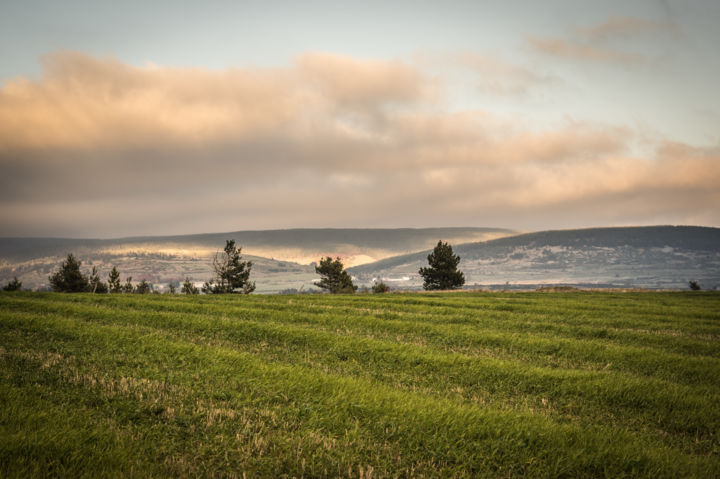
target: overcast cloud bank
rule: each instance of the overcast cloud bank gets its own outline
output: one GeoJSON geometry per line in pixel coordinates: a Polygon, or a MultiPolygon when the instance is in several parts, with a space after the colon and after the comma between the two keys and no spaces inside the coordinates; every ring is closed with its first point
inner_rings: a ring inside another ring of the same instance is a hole
{"type": "MultiPolygon", "coordinates": [[[[78,52],[61,52],[46,57],[42,79],[17,78],[0,88],[0,222],[4,235],[116,236],[295,227],[491,226],[529,229],[638,224],[679,224],[720,225],[720,145],[692,146],[625,127],[567,119],[562,125],[542,129],[519,116],[497,115],[485,110],[452,110],[445,105],[444,79],[411,62],[362,59],[326,53],[305,53],[287,67],[219,70],[126,65],[112,58],[94,58],[78,52]]],[[[548,79],[529,70],[513,70],[489,59],[463,56],[468,68],[530,84],[548,79]]],[[[620,20],[581,34],[600,41],[610,28],[656,29],[660,26],[620,20]]],[[[534,45],[549,52],[552,40],[536,40],[534,45]]]]}

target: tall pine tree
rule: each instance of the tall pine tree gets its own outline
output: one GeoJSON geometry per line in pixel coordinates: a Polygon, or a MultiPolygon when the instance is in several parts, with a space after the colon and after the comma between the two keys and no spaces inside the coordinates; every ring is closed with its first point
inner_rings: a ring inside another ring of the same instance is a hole
{"type": "Polygon", "coordinates": [[[428,257],[429,267],[420,268],[419,273],[424,278],[424,284],[423,286],[425,290],[445,290],[461,288],[465,282],[465,278],[463,273],[456,268],[461,260],[459,256],[453,254],[452,248],[449,244],[439,241],[433,251],[428,257]]]}

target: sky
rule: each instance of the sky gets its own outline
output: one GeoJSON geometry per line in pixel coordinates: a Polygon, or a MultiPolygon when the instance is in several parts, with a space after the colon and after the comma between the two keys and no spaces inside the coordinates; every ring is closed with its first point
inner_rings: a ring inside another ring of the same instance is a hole
{"type": "Polygon", "coordinates": [[[720,226],[720,28],[720,1],[486,1],[308,2],[178,1],[138,2],[5,0],[0,5],[0,236],[115,237],[311,227],[371,228],[469,226],[510,228],[523,231],[610,226],[673,224],[720,226]]]}

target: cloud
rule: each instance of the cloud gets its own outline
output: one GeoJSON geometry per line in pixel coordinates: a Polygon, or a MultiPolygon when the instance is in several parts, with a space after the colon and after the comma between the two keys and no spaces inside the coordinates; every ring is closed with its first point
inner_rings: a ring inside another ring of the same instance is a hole
{"type": "Polygon", "coordinates": [[[353,58],[325,53],[312,53],[298,56],[297,65],[303,78],[318,87],[322,95],[343,107],[348,106],[361,109],[382,107],[391,104],[410,104],[430,96],[432,88],[426,78],[415,68],[397,61],[391,62],[372,59],[357,60],[353,58]]]}
{"type": "Polygon", "coordinates": [[[460,61],[478,73],[478,89],[493,93],[522,95],[539,86],[547,86],[557,83],[558,79],[549,75],[539,73],[526,67],[509,63],[497,57],[466,52],[461,55],[460,61]]]}
{"type": "Polygon", "coordinates": [[[76,52],[62,52],[44,58],[45,76],[37,83],[23,78],[8,82],[0,93],[0,149],[134,147],[152,146],[161,142],[194,145],[230,140],[263,138],[291,126],[298,135],[315,121],[324,121],[329,109],[349,115],[375,112],[389,105],[414,102],[430,94],[431,86],[417,70],[397,62],[355,59],[331,54],[308,54],[300,56],[293,67],[282,69],[227,70],[179,69],[151,66],[140,68],[123,64],[112,58],[98,59],[76,52]]]}
{"type": "Polygon", "coordinates": [[[97,59],[77,53],[60,53],[46,59],[44,76],[38,80],[16,79],[0,88],[0,221],[4,235],[126,236],[136,234],[173,234],[244,229],[303,227],[372,227],[482,225],[535,229],[586,225],[696,221],[720,225],[716,204],[720,204],[720,146],[699,148],[668,141],[657,142],[641,154],[634,149],[639,134],[627,128],[573,121],[540,130],[513,116],[506,117],[479,110],[448,111],[436,95],[437,79],[404,62],[356,59],[323,53],[303,55],[286,68],[210,70],[128,66],[114,59],[97,59]]]}
{"type": "Polygon", "coordinates": [[[431,68],[457,70],[464,72],[471,72],[477,90],[483,93],[522,96],[532,92],[536,88],[556,85],[561,82],[557,77],[536,71],[526,66],[514,63],[496,55],[482,54],[473,51],[451,52],[415,54],[415,58],[418,64],[431,68]]]}
{"type": "Polygon", "coordinates": [[[545,38],[529,37],[528,40],[532,47],[538,51],[549,55],[576,60],[607,62],[618,62],[627,63],[640,62],[646,60],[643,55],[632,53],[628,53],[604,47],[579,42],[573,39],[553,38],[545,38]]]}
{"type": "Polygon", "coordinates": [[[660,22],[625,16],[610,16],[607,20],[593,25],[572,28],[564,37],[544,37],[530,36],[526,39],[532,48],[544,54],[568,59],[595,62],[633,64],[647,61],[646,55],[638,52],[628,51],[628,45],[631,41],[641,39],[650,35],[680,35],[680,28],[676,23],[665,21],[660,22]]]}
{"type": "Polygon", "coordinates": [[[634,17],[620,16],[611,16],[606,20],[597,24],[585,27],[578,27],[573,30],[578,36],[597,41],[607,40],[619,37],[630,37],[654,32],[663,33],[679,34],[680,28],[676,23],[668,21],[652,21],[634,17]]]}
{"type": "Polygon", "coordinates": [[[136,147],[164,142],[199,143],[232,135],[245,137],[256,136],[278,127],[294,111],[301,100],[295,92],[288,92],[284,87],[288,80],[271,72],[226,71],[219,73],[200,70],[178,70],[158,67],[138,68],[122,64],[113,59],[97,59],[71,52],[49,56],[44,60],[45,76],[39,83],[21,79],[6,84],[0,97],[0,120],[4,126],[0,134],[0,148],[7,150],[27,148],[69,148],[136,147]]]}

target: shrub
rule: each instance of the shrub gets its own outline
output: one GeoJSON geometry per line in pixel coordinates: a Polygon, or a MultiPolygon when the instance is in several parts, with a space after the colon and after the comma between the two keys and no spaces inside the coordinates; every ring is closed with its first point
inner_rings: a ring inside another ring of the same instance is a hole
{"type": "Polygon", "coordinates": [[[122,287],[122,292],[125,293],[133,293],[134,289],[133,285],[132,284],[132,277],[127,277],[126,282],[122,287]]]}
{"type": "Polygon", "coordinates": [[[199,290],[198,289],[189,279],[187,276],[181,288],[181,292],[182,294],[193,295],[199,294],[199,290]]]}
{"type": "Polygon", "coordinates": [[[22,282],[17,279],[19,278],[15,277],[14,278],[14,279],[7,284],[7,285],[3,287],[3,291],[18,291],[20,290],[22,286],[22,282]]]}

